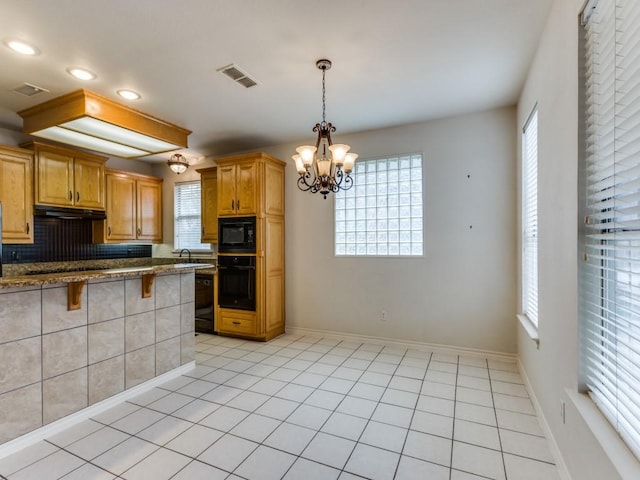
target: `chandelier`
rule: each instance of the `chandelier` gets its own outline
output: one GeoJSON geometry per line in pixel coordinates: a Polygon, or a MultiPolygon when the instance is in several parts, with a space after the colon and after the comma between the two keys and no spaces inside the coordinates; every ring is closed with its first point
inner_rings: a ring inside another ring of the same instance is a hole
{"type": "Polygon", "coordinates": [[[180,174],[185,172],[189,166],[187,159],[183,155],[179,154],[173,154],[167,163],[171,171],[179,175],[180,174]]]}
{"type": "Polygon", "coordinates": [[[329,193],[341,190],[347,190],[352,187],[353,181],[350,175],[353,169],[355,161],[358,155],[354,153],[349,153],[350,146],[345,144],[333,144],[331,135],[336,129],[331,123],[327,123],[325,117],[325,99],[326,95],[325,82],[325,74],[332,64],[330,60],[323,59],[316,61],[316,67],[322,71],[322,122],[316,124],[313,130],[317,135],[315,146],[309,145],[300,146],[296,148],[297,154],[292,156],[299,176],[297,184],[299,189],[303,191],[311,191],[311,193],[321,193],[325,199],[329,193]]]}

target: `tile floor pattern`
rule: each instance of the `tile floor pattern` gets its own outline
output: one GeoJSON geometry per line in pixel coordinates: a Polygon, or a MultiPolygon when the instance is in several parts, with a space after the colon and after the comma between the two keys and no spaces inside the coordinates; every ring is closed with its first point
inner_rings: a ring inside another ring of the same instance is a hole
{"type": "Polygon", "coordinates": [[[0,475],[10,480],[111,480],[197,480],[202,479],[295,480],[419,479],[423,480],[522,479],[551,480],[560,479],[515,363],[417,350],[387,345],[287,334],[265,344],[207,335],[196,336],[197,366],[192,371],[0,461],[0,475]]]}

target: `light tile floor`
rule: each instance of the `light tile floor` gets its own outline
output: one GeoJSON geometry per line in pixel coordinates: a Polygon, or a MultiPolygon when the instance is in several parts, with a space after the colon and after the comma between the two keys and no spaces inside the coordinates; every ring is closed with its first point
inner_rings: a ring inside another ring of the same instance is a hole
{"type": "Polygon", "coordinates": [[[246,479],[250,480],[399,479],[405,480],[560,479],[515,363],[424,351],[397,346],[288,334],[264,344],[208,335],[196,336],[197,366],[192,371],[0,461],[0,477],[12,480],[108,480],[116,478],[131,480],[189,480],[246,479]]]}

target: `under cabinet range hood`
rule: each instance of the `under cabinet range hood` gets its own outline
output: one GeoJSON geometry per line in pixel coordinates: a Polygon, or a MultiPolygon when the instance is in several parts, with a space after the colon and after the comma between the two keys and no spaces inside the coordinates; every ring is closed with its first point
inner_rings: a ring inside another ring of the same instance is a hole
{"type": "Polygon", "coordinates": [[[34,205],[34,213],[36,216],[62,219],[69,220],[77,220],[81,219],[92,220],[106,220],[106,215],[105,211],[99,210],[68,208],[55,206],[39,205],[34,205]]]}
{"type": "Polygon", "coordinates": [[[23,131],[35,136],[124,158],[134,158],[181,149],[188,147],[187,138],[190,131],[89,91],[81,89],[18,112],[23,119],[23,131]]]}

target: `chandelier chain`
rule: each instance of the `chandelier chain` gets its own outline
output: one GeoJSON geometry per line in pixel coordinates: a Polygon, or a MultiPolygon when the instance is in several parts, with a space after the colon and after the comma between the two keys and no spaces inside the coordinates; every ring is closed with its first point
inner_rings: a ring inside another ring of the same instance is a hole
{"type": "Polygon", "coordinates": [[[326,95],[325,80],[326,67],[323,67],[322,70],[322,126],[326,125],[325,106],[326,95]]]}

